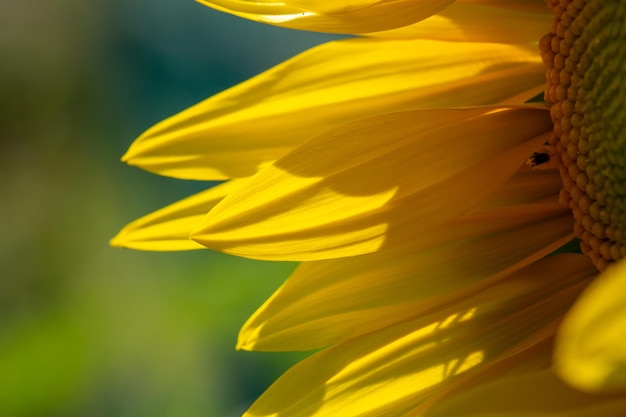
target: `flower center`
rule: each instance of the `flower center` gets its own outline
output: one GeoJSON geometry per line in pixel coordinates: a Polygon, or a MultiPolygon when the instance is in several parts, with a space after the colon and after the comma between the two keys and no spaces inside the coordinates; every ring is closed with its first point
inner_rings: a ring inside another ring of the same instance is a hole
{"type": "Polygon", "coordinates": [[[540,45],[543,61],[547,66],[545,100],[550,103],[554,130],[550,143],[556,155],[563,183],[561,196],[572,208],[575,222],[574,233],[580,239],[583,253],[590,257],[598,269],[603,270],[611,263],[626,256],[626,0],[547,0],[555,15],[552,31],[541,39],[540,45]]]}

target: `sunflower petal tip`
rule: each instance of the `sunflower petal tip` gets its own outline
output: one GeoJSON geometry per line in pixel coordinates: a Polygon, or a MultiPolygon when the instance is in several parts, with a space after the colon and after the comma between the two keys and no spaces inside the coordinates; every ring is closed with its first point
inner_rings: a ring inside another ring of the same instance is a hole
{"type": "Polygon", "coordinates": [[[122,248],[126,248],[128,247],[124,238],[123,238],[121,233],[118,233],[118,234],[109,240],[109,246],[113,247],[122,248]]]}
{"type": "Polygon", "coordinates": [[[129,165],[134,166],[139,165],[136,160],[146,156],[146,153],[150,153],[150,148],[146,142],[146,140],[149,136],[146,131],[134,140],[120,159],[123,162],[129,165]]]}
{"type": "Polygon", "coordinates": [[[121,162],[125,163],[131,166],[138,166],[137,159],[140,155],[133,143],[130,147],[124,154],[121,158],[120,157],[121,162]]]}
{"type": "Polygon", "coordinates": [[[255,341],[249,337],[250,335],[246,333],[240,333],[237,342],[235,349],[238,351],[254,351],[255,343],[255,341]]]}

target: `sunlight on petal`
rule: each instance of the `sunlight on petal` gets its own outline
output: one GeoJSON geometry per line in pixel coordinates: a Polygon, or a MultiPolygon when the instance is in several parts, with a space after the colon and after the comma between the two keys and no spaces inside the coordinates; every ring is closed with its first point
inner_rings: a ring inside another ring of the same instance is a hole
{"type": "Polygon", "coordinates": [[[302,8],[302,9],[307,10],[315,11],[319,13],[339,13],[347,11],[358,10],[373,6],[377,4],[384,3],[384,1],[378,0],[343,0],[339,2],[335,0],[285,0],[285,4],[302,8]]]}
{"type": "Polygon", "coordinates": [[[309,142],[262,171],[211,211],[198,230],[192,233],[193,239],[211,248],[245,257],[280,260],[312,260],[357,255],[406,242],[468,210],[513,175],[531,149],[546,141],[542,134],[551,128],[547,112],[543,108],[525,107],[487,107],[453,110],[423,110],[379,116],[349,124],[309,142]],[[465,133],[459,136],[457,129],[465,133]]]}
{"type": "Polygon", "coordinates": [[[307,263],[302,264],[273,296],[249,319],[240,332],[238,348],[249,350],[308,350],[329,345],[409,319],[440,305],[462,299],[469,294],[543,257],[571,239],[572,235],[569,209],[556,204],[542,204],[535,207],[510,207],[497,214],[492,210],[483,217],[467,219],[472,227],[468,229],[465,218],[423,235],[419,240],[397,248],[359,257],[307,263]]]}
{"type": "Polygon", "coordinates": [[[452,4],[454,0],[350,0],[346,1],[326,0],[287,0],[283,1],[265,0],[198,0],[199,3],[223,12],[230,13],[243,18],[293,29],[332,33],[355,34],[386,30],[414,23],[426,18],[452,4]]]}
{"type": "Polygon", "coordinates": [[[263,165],[282,157],[297,146],[340,124],[393,109],[399,111],[427,107],[466,106],[498,103],[542,84],[544,80],[536,47],[479,43],[469,44],[420,40],[385,41],[369,39],[350,39],[319,46],[235,87],[214,96],[152,127],[134,142],[122,160],[158,174],[180,178],[207,180],[219,180],[253,175],[263,165]]]}
{"type": "Polygon", "coordinates": [[[542,267],[552,271],[570,256],[542,260],[531,270],[478,292],[447,308],[340,344],[315,354],[294,366],[281,377],[252,406],[245,416],[252,417],[287,415],[295,417],[314,416],[336,416],[349,417],[379,415],[401,415],[418,405],[429,396],[466,375],[480,371],[483,364],[490,359],[515,350],[518,345],[559,318],[569,306],[573,298],[585,286],[585,276],[577,273],[562,281],[553,282],[544,275],[536,275],[542,267]]]}

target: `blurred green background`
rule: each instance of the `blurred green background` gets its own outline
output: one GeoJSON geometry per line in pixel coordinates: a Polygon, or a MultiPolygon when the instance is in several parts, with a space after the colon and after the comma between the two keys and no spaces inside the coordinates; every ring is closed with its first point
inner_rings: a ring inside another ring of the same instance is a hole
{"type": "Polygon", "coordinates": [[[0,193],[0,264],[0,416],[180,417],[240,415],[269,384],[303,354],[264,354],[234,351],[237,332],[245,320],[293,269],[294,264],[254,262],[205,251],[178,253],[151,253],[109,248],[108,241],[126,222],[204,188],[206,184],[162,178],[118,162],[131,141],[150,125],[328,38],[324,36],[269,27],[222,14],[188,0],[53,0],[0,1],[0,135],[0,193]]]}

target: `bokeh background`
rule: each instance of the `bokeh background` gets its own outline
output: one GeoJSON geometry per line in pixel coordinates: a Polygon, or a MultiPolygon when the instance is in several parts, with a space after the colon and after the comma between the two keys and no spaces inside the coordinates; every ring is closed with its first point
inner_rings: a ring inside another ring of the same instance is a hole
{"type": "Polygon", "coordinates": [[[0,8],[0,416],[91,417],[238,417],[278,375],[304,355],[234,352],[237,332],[247,317],[277,288],[295,266],[287,263],[265,263],[230,257],[207,250],[181,253],[152,253],[110,248],[107,242],[124,224],[155,209],[205,188],[207,184],[162,178],[122,164],[119,159],[133,139],[152,124],[284,60],[298,52],[331,38],[326,36],[280,29],[250,22],[213,11],[190,0],[2,0],[0,8]]]}

